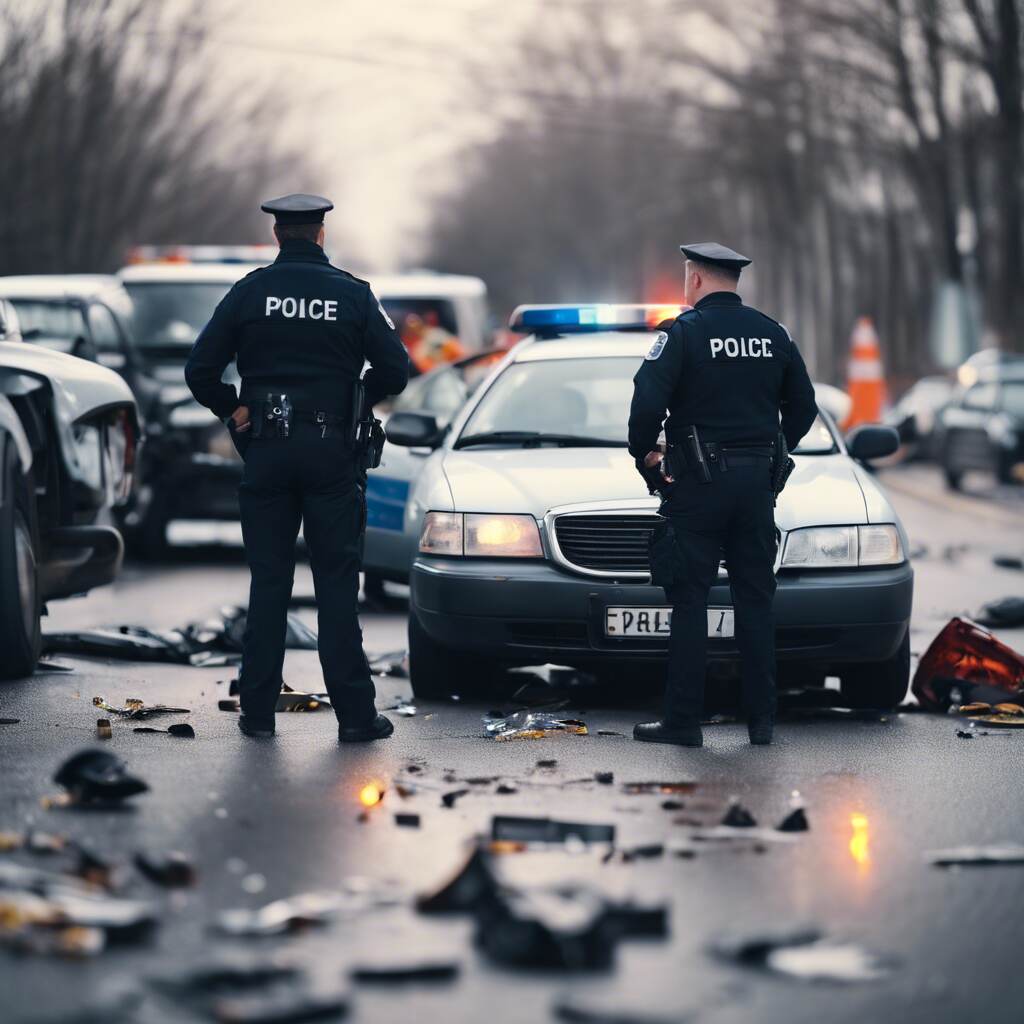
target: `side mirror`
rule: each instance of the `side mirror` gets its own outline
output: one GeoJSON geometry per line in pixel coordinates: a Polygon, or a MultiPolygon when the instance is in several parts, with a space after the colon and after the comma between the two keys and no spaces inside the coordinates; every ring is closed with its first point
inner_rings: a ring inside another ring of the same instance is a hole
{"type": "Polygon", "coordinates": [[[900,443],[899,434],[894,428],[877,424],[868,424],[854,428],[847,436],[846,441],[850,456],[859,461],[866,461],[882,458],[893,454],[898,450],[900,443]]]}
{"type": "Polygon", "coordinates": [[[444,433],[439,427],[435,416],[426,413],[412,412],[396,412],[387,421],[385,428],[387,440],[393,444],[404,447],[422,447],[437,448],[440,444],[444,433]]]}

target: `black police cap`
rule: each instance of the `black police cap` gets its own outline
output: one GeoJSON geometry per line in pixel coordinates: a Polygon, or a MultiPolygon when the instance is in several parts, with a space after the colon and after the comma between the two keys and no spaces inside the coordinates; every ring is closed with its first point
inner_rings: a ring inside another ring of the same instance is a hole
{"type": "Polygon", "coordinates": [[[261,206],[261,211],[274,215],[276,224],[307,224],[322,223],[327,212],[333,209],[333,203],[324,197],[306,194],[291,194],[266,201],[261,206]]]}
{"type": "Polygon", "coordinates": [[[716,242],[703,242],[684,245],[678,247],[685,257],[702,263],[719,266],[737,272],[751,264],[752,260],[716,242]]]}

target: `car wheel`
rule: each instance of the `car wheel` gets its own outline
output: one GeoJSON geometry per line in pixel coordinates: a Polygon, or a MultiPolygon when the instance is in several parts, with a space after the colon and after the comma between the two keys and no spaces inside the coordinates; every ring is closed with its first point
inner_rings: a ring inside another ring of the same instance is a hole
{"type": "Polygon", "coordinates": [[[943,474],[947,488],[954,491],[960,491],[963,473],[953,469],[947,465],[943,465],[943,474]]]}
{"type": "Polygon", "coordinates": [[[408,624],[410,684],[414,695],[421,699],[446,699],[456,693],[467,696],[482,696],[490,690],[495,668],[485,659],[455,651],[437,644],[426,632],[414,612],[410,611],[408,624]]]}
{"type": "Polygon", "coordinates": [[[41,638],[40,619],[41,605],[38,587],[38,569],[37,565],[38,537],[34,492],[31,475],[22,475],[15,450],[11,444],[0,468],[4,475],[2,492],[6,499],[0,507],[0,678],[9,679],[26,677],[34,671],[40,654],[41,638]]]}
{"type": "Polygon", "coordinates": [[[880,662],[860,663],[848,666],[840,675],[840,692],[845,705],[856,708],[892,709],[903,701],[908,688],[910,672],[910,643],[909,628],[896,653],[890,658],[880,662]]]}

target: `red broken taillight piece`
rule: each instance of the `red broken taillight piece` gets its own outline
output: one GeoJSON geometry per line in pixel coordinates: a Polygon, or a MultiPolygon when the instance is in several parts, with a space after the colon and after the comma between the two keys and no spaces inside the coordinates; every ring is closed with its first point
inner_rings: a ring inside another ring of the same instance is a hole
{"type": "Polygon", "coordinates": [[[920,660],[912,685],[912,692],[922,706],[931,710],[946,711],[951,705],[977,701],[994,703],[1006,700],[1007,696],[1020,697],[1024,692],[1024,657],[994,637],[991,633],[972,622],[954,617],[936,637],[920,660]]]}

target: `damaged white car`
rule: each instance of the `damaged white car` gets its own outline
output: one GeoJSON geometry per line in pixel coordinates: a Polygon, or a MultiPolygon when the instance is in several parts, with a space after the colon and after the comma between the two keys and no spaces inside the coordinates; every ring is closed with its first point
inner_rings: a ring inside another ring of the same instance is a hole
{"type": "Polygon", "coordinates": [[[82,593],[114,580],[122,562],[123,544],[119,532],[108,524],[112,510],[128,501],[140,432],[138,409],[127,384],[113,371],[86,360],[6,338],[17,338],[12,324],[0,323],[0,680],[23,677],[32,673],[39,656],[41,641],[40,618],[46,601],[82,593]]]}

